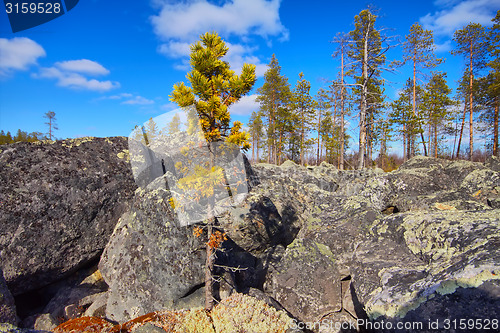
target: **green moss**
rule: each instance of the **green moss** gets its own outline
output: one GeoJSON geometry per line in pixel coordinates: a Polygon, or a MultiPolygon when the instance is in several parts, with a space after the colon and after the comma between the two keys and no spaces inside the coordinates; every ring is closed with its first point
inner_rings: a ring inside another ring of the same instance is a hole
{"type": "Polygon", "coordinates": [[[295,258],[307,253],[307,249],[308,250],[303,243],[303,240],[298,238],[295,238],[293,242],[287,247],[287,251],[289,251],[293,258],[294,257],[295,258]]]}
{"type": "Polygon", "coordinates": [[[329,246],[328,246],[324,244],[315,242],[316,245],[320,253],[327,257],[334,263],[335,263],[335,257],[329,246]]]}

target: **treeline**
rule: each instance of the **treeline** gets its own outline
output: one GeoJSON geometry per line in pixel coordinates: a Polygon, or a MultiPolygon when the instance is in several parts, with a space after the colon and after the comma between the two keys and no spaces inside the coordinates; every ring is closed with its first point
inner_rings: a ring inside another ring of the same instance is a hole
{"type": "Polygon", "coordinates": [[[15,136],[12,136],[10,132],[5,133],[3,129],[0,132],[0,145],[7,144],[9,144],[19,142],[34,142],[46,139],[46,138],[43,133],[39,132],[34,132],[28,133],[19,129],[16,134],[15,136]]]}
{"type": "Polygon", "coordinates": [[[55,112],[49,111],[42,116],[48,120],[44,124],[48,126],[48,133],[37,132],[33,132],[29,133],[20,129],[19,128],[15,136],[12,136],[9,130],[6,134],[3,129],[0,132],[0,145],[9,144],[19,142],[33,142],[50,139],[50,140],[55,139],[54,134],[53,136],[54,131],[58,129],[56,122],[55,112]]]}
{"type": "Polygon", "coordinates": [[[337,165],[340,169],[369,167],[375,165],[390,170],[398,160],[396,156],[388,154],[391,142],[400,142],[404,150],[403,161],[418,154],[438,157],[475,159],[474,141],[478,134],[486,141],[485,149],[488,154],[498,155],[498,128],[500,81],[500,10],[492,20],[493,26],[488,29],[478,23],[472,23],[456,31],[453,36],[454,48],[450,53],[464,57],[463,75],[455,92],[448,86],[446,73],[438,69],[445,60],[434,55],[433,31],[424,29],[418,22],[412,25],[403,43],[403,59],[388,61],[386,55],[388,50],[398,46],[396,39],[376,27],[377,16],[367,8],[354,18],[355,29],[347,33],[338,33],[332,41],[338,46],[333,56],[340,60],[339,75],[313,97],[310,84],[301,73],[293,89],[284,74],[274,54],[264,76],[264,83],[257,91],[260,110],[253,113],[248,124],[252,143],[252,160],[280,164],[287,159],[302,164],[318,164],[323,160],[337,165]],[[397,99],[391,101],[385,94],[385,74],[403,66],[411,66],[412,75],[399,90],[397,99]],[[349,156],[345,153],[352,144],[348,129],[359,132],[358,152],[349,156]],[[464,130],[467,122],[469,132],[468,147],[464,147],[464,130]],[[359,120],[357,124],[349,122],[355,117],[359,120]]]}

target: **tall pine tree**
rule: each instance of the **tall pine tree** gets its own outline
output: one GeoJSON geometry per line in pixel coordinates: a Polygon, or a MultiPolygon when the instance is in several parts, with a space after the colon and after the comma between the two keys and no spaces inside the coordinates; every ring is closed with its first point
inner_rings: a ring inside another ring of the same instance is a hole
{"type": "Polygon", "coordinates": [[[473,161],[473,150],[474,104],[473,92],[474,76],[476,74],[483,69],[486,63],[485,58],[487,50],[486,37],[486,32],[484,27],[480,24],[474,23],[470,23],[470,24],[454,33],[453,39],[456,43],[456,47],[452,52],[452,54],[461,55],[465,58],[467,65],[466,70],[469,76],[469,98],[468,102],[469,108],[469,159],[473,161]]]}
{"type": "Polygon", "coordinates": [[[355,16],[355,29],[348,34],[353,41],[347,54],[353,61],[353,65],[348,74],[352,76],[356,82],[354,92],[358,94],[360,107],[359,116],[359,150],[357,166],[360,169],[366,167],[368,155],[369,133],[374,120],[374,112],[378,107],[383,89],[381,89],[383,82],[381,78],[381,66],[385,63],[386,59],[385,54],[389,47],[383,43],[383,39],[379,31],[375,27],[376,17],[369,9],[365,9],[355,16]]]}
{"type": "MultiPolygon", "coordinates": [[[[406,40],[404,44],[404,54],[403,61],[394,63],[402,65],[410,61],[413,67],[412,90],[412,111],[415,116],[417,116],[417,84],[418,77],[422,74],[421,70],[434,68],[444,60],[436,57],[434,53],[435,46],[433,40],[433,34],[431,30],[424,30],[422,26],[418,23],[414,23],[410,29],[410,33],[406,36],[406,40]]],[[[420,131],[424,153],[427,157],[427,149],[424,136],[423,131],[420,131]]]]}
{"type": "Polygon", "coordinates": [[[490,109],[490,115],[489,119],[493,129],[493,155],[499,156],[499,118],[500,96],[500,10],[498,10],[495,17],[492,20],[494,25],[489,29],[488,36],[488,41],[490,56],[490,60],[487,65],[490,69],[489,75],[491,84],[488,87],[488,94],[491,98],[492,106],[490,109]]]}

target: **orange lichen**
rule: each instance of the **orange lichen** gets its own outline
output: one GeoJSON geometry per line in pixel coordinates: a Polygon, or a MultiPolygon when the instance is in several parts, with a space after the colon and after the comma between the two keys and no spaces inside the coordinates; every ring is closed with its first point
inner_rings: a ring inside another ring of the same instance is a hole
{"type": "Polygon", "coordinates": [[[196,225],[193,229],[193,235],[196,237],[200,237],[203,233],[203,229],[201,227],[197,226],[196,225]]]}
{"type": "Polygon", "coordinates": [[[95,317],[82,317],[80,318],[76,318],[65,322],[56,327],[53,331],[55,333],[95,333],[106,332],[109,328],[113,327],[113,324],[101,318],[95,317]]]}
{"type": "Polygon", "coordinates": [[[227,238],[226,234],[221,232],[217,230],[209,236],[211,237],[207,243],[207,245],[213,249],[217,249],[227,238]]]}
{"type": "Polygon", "coordinates": [[[157,313],[156,312],[152,312],[136,318],[129,321],[123,324],[118,324],[111,328],[108,332],[111,333],[123,333],[130,332],[135,328],[139,326],[141,326],[147,323],[153,323],[158,321],[159,317],[157,313]]]}

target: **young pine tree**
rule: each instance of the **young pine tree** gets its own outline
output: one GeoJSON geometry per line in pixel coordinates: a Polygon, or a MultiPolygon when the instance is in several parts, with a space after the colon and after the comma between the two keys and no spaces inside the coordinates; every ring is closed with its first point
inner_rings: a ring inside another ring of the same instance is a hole
{"type": "Polygon", "coordinates": [[[299,79],[293,91],[292,98],[292,103],[294,112],[297,117],[298,123],[297,123],[300,136],[300,164],[305,166],[305,152],[308,144],[307,137],[314,125],[316,103],[310,94],[311,83],[303,78],[303,74],[302,71],[299,75],[299,79]]]}
{"type": "Polygon", "coordinates": [[[259,95],[257,99],[261,106],[260,111],[264,118],[267,118],[267,146],[268,154],[267,159],[268,163],[273,163],[278,164],[279,156],[282,149],[283,135],[284,126],[286,126],[283,121],[283,109],[288,105],[291,96],[290,87],[288,80],[284,75],[281,75],[281,68],[275,55],[273,54],[267,70],[264,75],[264,84],[257,91],[259,95]]]}
{"type": "MultiPolygon", "coordinates": [[[[250,91],[256,81],[255,70],[255,65],[244,64],[240,75],[236,75],[230,68],[229,64],[221,59],[228,53],[228,48],[225,43],[217,33],[207,33],[200,36],[200,40],[191,46],[190,62],[191,70],[186,76],[192,87],[187,86],[182,82],[174,85],[174,89],[169,99],[182,107],[194,106],[200,120],[200,125],[212,155],[212,168],[214,164],[216,142],[229,141],[245,149],[249,149],[248,134],[241,131],[241,122],[234,122],[231,127],[229,107],[250,91]]],[[[215,218],[211,218],[206,221],[209,241],[206,246],[205,289],[205,308],[210,311],[214,305],[213,292],[213,278],[214,256],[217,233],[212,233],[212,229],[215,223],[215,218]]]]}
{"type": "Polygon", "coordinates": [[[439,144],[438,139],[438,129],[444,126],[445,122],[450,121],[450,113],[448,109],[449,106],[453,105],[453,102],[449,96],[451,90],[448,86],[446,80],[446,73],[435,72],[427,84],[425,90],[422,101],[422,110],[425,115],[429,129],[428,135],[429,137],[429,153],[438,158],[438,148],[439,144]]]}
{"type": "Polygon", "coordinates": [[[263,124],[261,112],[257,112],[253,111],[251,116],[249,120],[249,124],[248,124],[251,137],[252,141],[252,161],[259,163],[259,148],[261,143],[260,140],[264,133],[263,128],[263,124]]]}

